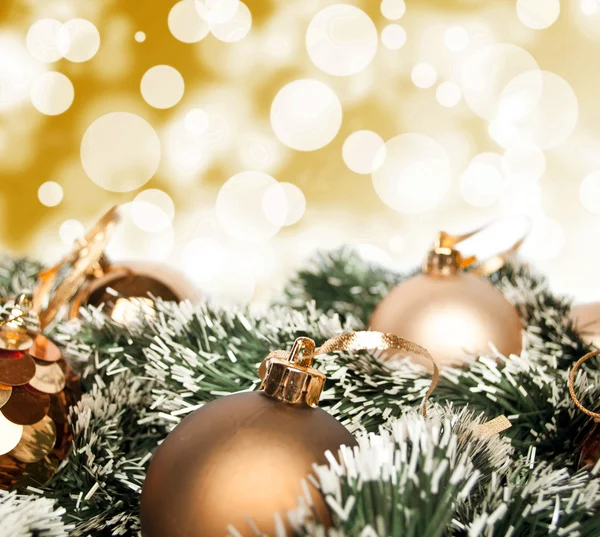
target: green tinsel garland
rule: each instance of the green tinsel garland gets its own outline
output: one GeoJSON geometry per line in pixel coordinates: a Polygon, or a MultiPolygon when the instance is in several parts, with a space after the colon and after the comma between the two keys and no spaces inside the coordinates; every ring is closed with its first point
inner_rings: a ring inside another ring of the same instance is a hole
{"type": "MultiPolygon", "coordinates": [[[[567,373],[574,360],[589,350],[568,321],[570,301],[551,294],[543,277],[532,276],[525,266],[507,266],[490,278],[518,308],[527,326],[528,345],[521,358],[490,355],[462,369],[446,370],[433,398],[436,403],[425,420],[415,412],[431,380],[423,370],[407,362],[395,370],[388,369],[367,352],[323,357],[318,366],[329,376],[321,406],[359,436],[359,450],[341,452],[345,464],[340,467],[332,456],[330,466],[317,468],[312,479],[325,493],[335,525],[328,533],[312,516],[307,500],[287,515],[300,536],[513,536],[563,535],[600,536],[600,468],[578,471],[574,440],[588,421],[575,407],[566,390],[567,373]],[[503,413],[514,425],[499,437],[478,438],[469,433],[476,424],[503,413]]],[[[237,391],[257,389],[257,367],[270,350],[289,348],[295,337],[306,334],[319,342],[345,330],[362,329],[376,304],[403,276],[368,264],[348,249],[318,256],[312,267],[299,273],[286,289],[284,303],[265,310],[227,310],[204,305],[158,303],[155,317],[143,313],[127,327],[114,323],[100,310],[85,310],[80,321],[58,325],[51,335],[82,375],[85,394],[70,416],[75,433],[73,453],[44,491],[30,490],[20,494],[0,492],[0,536],[71,536],[138,535],[139,494],[152,451],[183,417],[206,402],[237,391]]],[[[39,265],[30,261],[5,259],[0,268],[0,292],[7,297],[31,286],[39,265]]],[[[588,408],[600,406],[600,373],[591,365],[582,367],[576,386],[588,408]]]]}

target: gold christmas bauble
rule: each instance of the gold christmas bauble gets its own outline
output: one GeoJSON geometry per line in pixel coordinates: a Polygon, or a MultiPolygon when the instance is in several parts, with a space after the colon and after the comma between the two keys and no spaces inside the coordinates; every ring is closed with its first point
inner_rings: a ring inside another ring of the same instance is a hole
{"type": "Polygon", "coordinates": [[[179,271],[161,264],[128,262],[115,265],[108,265],[103,275],[99,277],[87,280],[78,292],[71,303],[70,314],[71,318],[77,317],[80,307],[90,305],[97,307],[104,303],[104,311],[118,322],[127,322],[131,315],[135,315],[139,306],[130,300],[134,298],[146,303],[151,308],[153,304],[152,298],[159,298],[166,301],[179,301],[188,299],[194,302],[199,299],[199,292],[196,286],[179,271]]]}
{"type": "MultiPolygon", "coordinates": [[[[423,274],[410,278],[393,289],[378,305],[369,322],[370,329],[385,332],[389,332],[410,340],[428,349],[439,366],[462,365],[477,358],[479,354],[489,352],[491,342],[503,355],[520,354],[522,347],[522,322],[516,309],[509,303],[501,292],[485,279],[458,269],[458,252],[443,248],[448,251],[431,253],[423,274]]],[[[386,350],[382,357],[386,360],[401,357],[386,350]]],[[[417,356],[411,356],[414,360],[431,369],[430,364],[417,356]]]]}
{"type": "MultiPolygon", "coordinates": [[[[169,535],[181,537],[224,537],[231,524],[245,537],[255,536],[250,520],[266,535],[275,535],[275,513],[279,513],[285,522],[285,512],[298,506],[298,498],[303,495],[301,483],[311,472],[313,463],[325,464],[324,453],[329,449],[335,454],[340,446],[357,444],[354,437],[338,422],[323,410],[303,404],[290,404],[268,396],[263,392],[249,392],[228,396],[205,405],[184,419],[169,435],[154,455],[144,484],[141,503],[142,537],[163,537],[169,535]]],[[[324,500],[315,488],[309,484],[316,512],[326,524],[329,520],[329,513],[324,500]]]]}
{"type": "Polygon", "coordinates": [[[585,342],[594,346],[600,349],[600,302],[592,302],[573,306],[571,310],[571,318],[577,331],[585,342]]]}

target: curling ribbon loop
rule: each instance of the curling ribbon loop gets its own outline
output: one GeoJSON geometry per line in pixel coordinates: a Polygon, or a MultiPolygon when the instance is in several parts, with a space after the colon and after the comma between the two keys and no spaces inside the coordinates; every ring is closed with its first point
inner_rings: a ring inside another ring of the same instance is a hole
{"type": "MultiPolygon", "coordinates": [[[[527,237],[531,229],[531,220],[527,217],[521,216],[527,223],[523,232],[515,242],[508,248],[486,259],[479,260],[477,256],[461,257],[460,262],[460,268],[464,269],[476,263],[478,264],[469,272],[482,276],[486,276],[492,274],[504,266],[510,257],[520,248],[527,237]]],[[[443,231],[438,234],[434,247],[453,250],[455,246],[476,235],[498,224],[503,219],[499,219],[492,222],[467,233],[458,235],[453,235],[443,231]]]]}
{"type": "MultiPolygon", "coordinates": [[[[286,361],[305,369],[310,369],[316,373],[323,374],[311,369],[312,362],[316,356],[339,351],[380,350],[393,349],[418,354],[429,359],[433,365],[433,375],[431,384],[423,400],[422,413],[426,416],[427,401],[437,385],[440,375],[439,370],[433,358],[426,349],[412,342],[392,334],[373,331],[360,331],[339,334],[328,340],[319,348],[315,348],[315,342],[308,338],[298,338],[294,344],[292,351],[283,351],[279,350],[271,352],[259,367],[259,376],[264,380],[272,361],[286,361]]],[[[320,393],[310,393],[310,399],[306,401],[311,406],[317,404],[320,393]]]]}
{"type": "Polygon", "coordinates": [[[594,421],[600,422],[600,413],[592,411],[588,409],[581,403],[576,394],[574,389],[574,385],[576,373],[580,366],[586,361],[596,356],[600,355],[600,349],[589,353],[580,358],[575,364],[572,369],[569,377],[568,386],[569,391],[572,399],[575,404],[581,411],[594,419],[594,421]]]}

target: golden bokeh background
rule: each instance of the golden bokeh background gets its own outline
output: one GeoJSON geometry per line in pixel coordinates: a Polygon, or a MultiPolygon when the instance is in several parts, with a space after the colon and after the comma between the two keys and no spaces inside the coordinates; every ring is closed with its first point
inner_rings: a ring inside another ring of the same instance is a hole
{"type": "Polygon", "coordinates": [[[595,267],[600,258],[596,245],[600,222],[600,136],[597,125],[600,72],[600,7],[597,0],[405,0],[332,1],[320,0],[156,0],[152,3],[109,0],[3,0],[0,4],[0,99],[1,249],[55,261],[67,251],[72,240],[113,204],[126,204],[124,223],[108,249],[113,258],[154,259],[180,268],[218,302],[244,302],[272,297],[286,277],[318,249],[350,244],[372,259],[404,270],[418,263],[438,230],[465,231],[504,214],[528,214],[534,227],[522,255],[548,274],[554,288],[582,299],[600,298],[595,267]]]}

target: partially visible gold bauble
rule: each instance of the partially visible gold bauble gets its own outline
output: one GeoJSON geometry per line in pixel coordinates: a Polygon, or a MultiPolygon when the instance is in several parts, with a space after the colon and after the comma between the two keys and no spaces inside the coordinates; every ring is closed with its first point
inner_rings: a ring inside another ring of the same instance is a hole
{"type": "Polygon", "coordinates": [[[571,318],[577,331],[585,342],[594,346],[600,349],[600,302],[592,302],[573,306],[571,310],[571,318]]]}
{"type": "Polygon", "coordinates": [[[115,320],[121,322],[126,322],[132,316],[140,305],[128,300],[133,298],[140,299],[150,307],[153,303],[151,297],[158,298],[167,301],[180,301],[186,299],[196,302],[199,298],[199,289],[179,271],[161,264],[128,262],[115,265],[109,265],[103,276],[88,280],[77,293],[71,304],[70,318],[77,317],[80,307],[90,305],[97,307],[104,303],[104,311],[115,320]]]}
{"type": "MultiPolygon", "coordinates": [[[[141,503],[142,537],[224,537],[230,524],[245,537],[256,535],[247,521],[250,517],[262,533],[275,536],[274,514],[279,513],[285,521],[285,512],[298,506],[298,497],[303,495],[301,481],[312,473],[314,463],[325,464],[324,452],[330,450],[335,454],[341,445],[356,445],[355,439],[341,424],[323,410],[303,404],[288,404],[258,392],[231,395],[207,404],[184,419],[169,435],[154,455],[144,484],[141,503]]],[[[316,512],[324,523],[330,523],[329,513],[323,498],[313,486],[309,485],[316,512]]]]}
{"type": "MultiPolygon", "coordinates": [[[[516,310],[506,299],[501,292],[485,279],[465,272],[457,272],[453,274],[432,274],[426,273],[410,278],[396,287],[380,302],[372,316],[369,325],[372,330],[392,333],[412,341],[428,349],[439,366],[459,366],[476,359],[480,354],[490,352],[490,342],[504,355],[520,354],[522,347],[522,322],[516,310]]],[[[416,356],[411,358],[431,370],[431,365],[423,359],[416,356]]],[[[387,360],[398,356],[391,356],[389,352],[382,357],[387,360]]]]}

